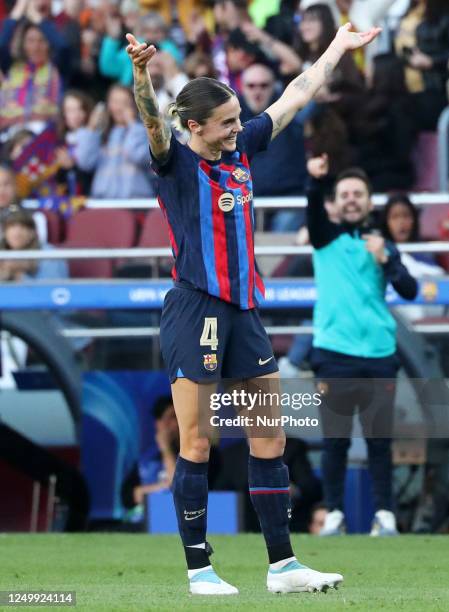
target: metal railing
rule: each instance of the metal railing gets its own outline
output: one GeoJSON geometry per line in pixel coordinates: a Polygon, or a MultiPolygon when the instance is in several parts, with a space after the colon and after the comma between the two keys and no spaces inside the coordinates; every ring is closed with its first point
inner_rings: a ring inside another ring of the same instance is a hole
{"type": "MultiPolygon", "coordinates": [[[[85,204],[85,208],[98,209],[136,209],[140,210],[151,209],[157,209],[159,206],[155,198],[130,199],[103,199],[87,198],[85,204]]],[[[276,209],[303,208],[307,206],[307,198],[304,196],[287,196],[281,197],[278,196],[274,197],[254,197],[254,207],[257,209],[276,209]]],[[[439,205],[449,204],[449,185],[447,180],[440,193],[412,193],[408,195],[415,206],[439,205]]],[[[374,206],[379,207],[384,206],[388,199],[388,195],[384,194],[374,194],[372,198],[374,206]]],[[[23,201],[24,206],[31,209],[39,209],[39,200],[28,199],[23,201]]],[[[449,114],[447,120],[449,123],[449,114]]]]}
{"type": "MultiPolygon", "coordinates": [[[[158,337],[160,333],[160,327],[146,327],[86,328],[68,328],[61,330],[62,335],[68,338],[94,338],[99,339],[141,337],[158,337]]],[[[308,335],[313,334],[314,329],[310,326],[266,326],[265,329],[268,335],[308,335]]],[[[411,325],[411,328],[417,333],[437,335],[441,334],[445,334],[449,332],[449,323],[421,323],[411,325]]]]}
{"type": "MultiPolygon", "coordinates": [[[[170,248],[129,248],[125,249],[67,248],[56,248],[45,250],[32,250],[14,251],[10,250],[0,251],[0,260],[45,260],[76,259],[124,259],[163,258],[172,257],[172,252],[170,248]]],[[[310,246],[280,245],[282,246],[255,246],[255,256],[303,255],[311,254],[314,249],[310,246]]],[[[409,243],[397,245],[400,252],[415,253],[444,253],[449,252],[449,241],[436,241],[433,242],[409,243]]]]}

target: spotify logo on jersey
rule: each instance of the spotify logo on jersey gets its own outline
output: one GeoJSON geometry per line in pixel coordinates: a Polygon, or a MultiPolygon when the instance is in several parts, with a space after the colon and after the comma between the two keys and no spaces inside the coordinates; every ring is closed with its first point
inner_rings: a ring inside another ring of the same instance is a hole
{"type": "Polygon", "coordinates": [[[234,207],[235,203],[235,199],[233,194],[228,192],[222,194],[219,198],[218,203],[219,208],[224,212],[228,212],[232,210],[234,207]]]}

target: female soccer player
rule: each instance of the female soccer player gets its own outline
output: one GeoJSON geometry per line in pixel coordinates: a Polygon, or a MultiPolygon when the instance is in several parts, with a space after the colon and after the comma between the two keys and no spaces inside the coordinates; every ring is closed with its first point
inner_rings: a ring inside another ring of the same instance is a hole
{"type": "MultiPolygon", "coordinates": [[[[127,51],[133,63],[135,100],[149,137],[152,166],[159,176],[159,203],[167,219],[175,261],[173,273],[176,286],[166,295],[160,329],[162,352],[169,372],[175,409],[180,428],[180,451],[172,486],[179,528],[186,556],[191,594],[235,594],[239,591],[218,577],[209,562],[210,548],[206,541],[209,439],[199,431],[200,395],[206,384],[222,379],[240,379],[257,384],[261,377],[278,379],[279,375],[270,343],[258,315],[257,305],[265,290],[254,260],[252,189],[249,159],[280,133],[326,81],[345,52],[369,44],[381,30],[376,28],[364,33],[353,33],[348,24],[339,29],[331,45],[314,65],[292,81],[278,100],[264,112],[242,126],[239,119],[240,105],[234,91],[221,82],[205,77],[193,79],[180,92],[168,113],[191,135],[187,145],[180,144],[173,135],[158,107],[148,68],[156,49],[153,45],[139,44],[132,34],[127,34],[127,51]]],[[[288,522],[289,510],[289,473],[282,460],[285,438],[282,431],[276,436],[250,439],[249,489],[267,546],[269,561],[267,588],[274,592],[326,590],[344,580],[340,574],[324,574],[308,568],[297,561],[291,548],[288,522]]]]}

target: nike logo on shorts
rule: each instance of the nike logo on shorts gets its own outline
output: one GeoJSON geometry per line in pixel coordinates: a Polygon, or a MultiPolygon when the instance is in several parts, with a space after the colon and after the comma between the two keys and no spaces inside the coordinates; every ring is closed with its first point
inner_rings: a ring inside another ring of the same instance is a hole
{"type": "Polygon", "coordinates": [[[260,366],[262,366],[266,364],[272,359],[273,359],[274,356],[271,356],[271,357],[265,360],[263,360],[260,358],[259,357],[259,362],[258,362],[260,366]]]}
{"type": "Polygon", "coordinates": [[[187,521],[195,520],[205,514],[205,508],[202,509],[193,511],[188,511],[184,510],[184,519],[187,521]]]}

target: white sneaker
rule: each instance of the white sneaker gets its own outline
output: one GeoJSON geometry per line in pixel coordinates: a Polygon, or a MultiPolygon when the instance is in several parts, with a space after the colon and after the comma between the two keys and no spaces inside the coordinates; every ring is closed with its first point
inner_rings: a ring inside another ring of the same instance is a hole
{"type": "Polygon", "coordinates": [[[385,510],[378,510],[375,514],[371,529],[370,536],[376,537],[389,536],[395,536],[399,535],[397,528],[395,515],[391,511],[385,510]]]}
{"type": "Polygon", "coordinates": [[[218,577],[211,565],[197,570],[188,570],[189,584],[189,592],[194,595],[234,595],[239,593],[238,589],[222,580],[218,577]]]}
{"type": "Polygon", "coordinates": [[[332,512],[328,512],[326,516],[324,524],[322,528],[319,533],[320,536],[327,536],[342,535],[346,533],[346,529],[344,515],[340,510],[333,510],[332,512]]]}
{"type": "Polygon", "coordinates": [[[339,584],[343,581],[343,576],[339,574],[329,573],[322,573],[309,568],[301,564],[295,559],[290,561],[283,567],[279,569],[269,569],[267,576],[267,587],[270,592],[277,593],[304,592],[326,591],[330,588],[337,588],[339,584]]]}

